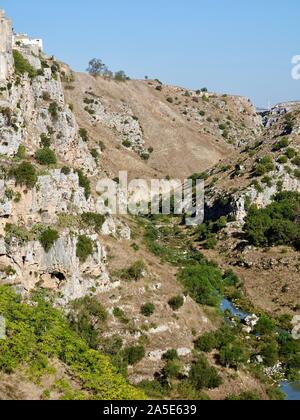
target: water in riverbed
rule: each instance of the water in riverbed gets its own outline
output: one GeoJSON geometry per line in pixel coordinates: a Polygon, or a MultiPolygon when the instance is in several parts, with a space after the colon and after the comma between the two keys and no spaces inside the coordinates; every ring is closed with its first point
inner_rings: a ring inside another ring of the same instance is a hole
{"type": "MultiPolygon", "coordinates": [[[[286,400],[289,401],[295,401],[300,400],[300,382],[291,383],[285,382],[284,382],[280,384],[280,388],[283,393],[287,395],[286,400]]],[[[223,313],[227,311],[230,311],[234,317],[238,317],[239,319],[244,320],[249,314],[246,313],[240,310],[232,304],[229,300],[225,299],[224,298],[221,304],[221,309],[223,313]]]]}

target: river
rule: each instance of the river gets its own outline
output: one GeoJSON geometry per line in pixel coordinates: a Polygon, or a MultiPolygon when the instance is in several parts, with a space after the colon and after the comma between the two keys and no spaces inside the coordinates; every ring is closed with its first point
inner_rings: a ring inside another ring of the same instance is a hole
{"type": "MultiPolygon", "coordinates": [[[[293,383],[283,382],[280,384],[280,388],[282,392],[286,395],[286,400],[289,401],[295,401],[300,400],[300,381],[293,383]]],[[[240,320],[244,320],[249,314],[240,310],[236,307],[227,299],[223,299],[221,305],[221,309],[223,313],[226,311],[230,311],[234,317],[238,317],[240,320]]]]}

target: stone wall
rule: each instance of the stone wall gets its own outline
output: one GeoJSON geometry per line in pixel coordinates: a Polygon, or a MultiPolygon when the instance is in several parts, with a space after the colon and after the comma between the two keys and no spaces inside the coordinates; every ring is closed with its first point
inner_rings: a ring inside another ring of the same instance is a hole
{"type": "Polygon", "coordinates": [[[5,12],[2,10],[0,10],[0,81],[6,80],[13,72],[14,67],[13,63],[12,48],[12,24],[10,20],[5,17],[5,12]]]}

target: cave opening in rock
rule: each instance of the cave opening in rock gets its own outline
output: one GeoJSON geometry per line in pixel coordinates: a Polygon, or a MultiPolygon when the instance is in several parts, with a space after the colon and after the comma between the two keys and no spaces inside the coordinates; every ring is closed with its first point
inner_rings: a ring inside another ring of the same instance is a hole
{"type": "Polygon", "coordinates": [[[54,272],[52,273],[51,274],[51,278],[54,279],[59,279],[57,280],[62,281],[66,280],[66,278],[64,274],[60,272],[54,272]]]}

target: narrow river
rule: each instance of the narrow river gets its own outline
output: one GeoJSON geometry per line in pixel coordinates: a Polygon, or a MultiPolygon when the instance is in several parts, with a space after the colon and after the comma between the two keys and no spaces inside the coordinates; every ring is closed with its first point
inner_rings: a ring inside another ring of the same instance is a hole
{"type": "MultiPolygon", "coordinates": [[[[284,393],[286,396],[286,400],[289,401],[295,401],[300,400],[300,381],[298,382],[292,383],[284,382],[280,384],[280,388],[284,393]]],[[[244,312],[240,310],[232,304],[229,300],[225,299],[224,298],[221,304],[221,309],[223,313],[227,311],[231,312],[233,316],[239,318],[240,320],[244,320],[249,314],[244,312]]]]}

